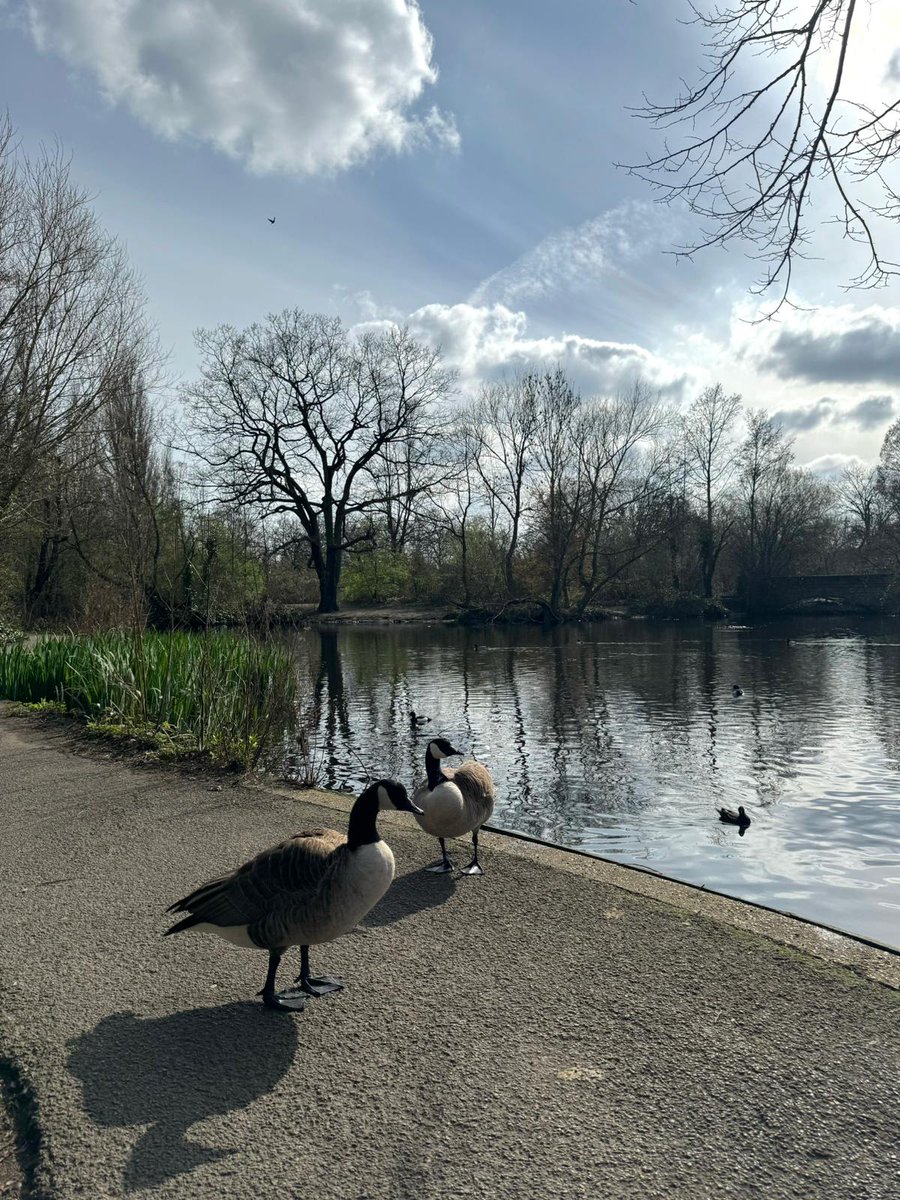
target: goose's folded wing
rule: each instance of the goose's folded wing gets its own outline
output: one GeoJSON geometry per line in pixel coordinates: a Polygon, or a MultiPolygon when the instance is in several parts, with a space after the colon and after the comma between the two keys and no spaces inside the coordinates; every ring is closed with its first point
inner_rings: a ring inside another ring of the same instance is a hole
{"type": "MultiPolygon", "coordinates": [[[[480,763],[473,761],[469,761],[452,770],[453,781],[476,803],[487,805],[492,804],[495,796],[493,778],[487,767],[480,763]]],[[[451,775],[451,771],[447,771],[447,775],[451,775]]]]}
{"type": "Polygon", "coordinates": [[[171,907],[170,911],[190,913],[196,920],[222,926],[251,925],[263,919],[275,909],[299,894],[314,896],[331,871],[333,854],[347,839],[333,830],[319,829],[300,833],[261,853],[234,872],[207,883],[171,907]]]}

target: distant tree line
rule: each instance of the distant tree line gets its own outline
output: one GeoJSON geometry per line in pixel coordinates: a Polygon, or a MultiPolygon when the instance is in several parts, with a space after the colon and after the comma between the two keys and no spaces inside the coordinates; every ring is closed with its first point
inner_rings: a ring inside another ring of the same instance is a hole
{"type": "Polygon", "coordinates": [[[224,325],[198,334],[199,377],[182,388],[178,425],[163,413],[162,357],[144,314],[144,297],[120,246],[106,234],[59,153],[23,154],[7,121],[0,128],[0,618],[17,625],[199,627],[229,621],[265,622],[306,605],[332,613],[343,603],[442,605],[462,612],[532,605],[555,617],[587,615],[607,604],[700,610],[721,595],[764,607],[774,578],[795,572],[895,570],[900,560],[900,422],[890,428],[876,468],[852,467],[834,484],[798,467],[786,431],[717,383],[682,409],[667,404],[640,378],[613,396],[582,396],[562,369],[525,371],[486,383],[475,396],[465,396],[439,353],[394,324],[357,335],[332,317],[287,310],[241,331],[224,325]]]}

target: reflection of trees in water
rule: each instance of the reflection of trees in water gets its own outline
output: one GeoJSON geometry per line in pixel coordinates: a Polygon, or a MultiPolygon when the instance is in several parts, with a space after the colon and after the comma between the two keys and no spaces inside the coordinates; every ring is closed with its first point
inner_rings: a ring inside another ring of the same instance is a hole
{"type": "Polygon", "coordinates": [[[395,773],[408,784],[421,776],[428,737],[440,732],[489,763],[499,784],[496,822],[576,845],[599,828],[640,827],[647,811],[676,804],[771,803],[795,789],[794,776],[808,770],[811,747],[828,746],[852,711],[858,730],[859,712],[867,703],[882,741],[894,759],[900,756],[900,725],[890,698],[900,691],[900,658],[880,656],[877,649],[832,644],[791,646],[775,632],[633,625],[561,628],[550,633],[521,629],[489,631],[477,650],[470,632],[442,627],[322,630],[317,678],[331,783],[362,780],[358,757],[372,770],[395,773]],[[435,718],[419,730],[408,724],[411,707],[435,718]],[[740,700],[731,699],[731,685],[738,679],[746,691],[740,700]]]}
{"type": "Polygon", "coordinates": [[[326,778],[327,786],[334,787],[338,785],[335,748],[339,737],[346,738],[349,727],[341,657],[337,631],[322,629],[318,636],[319,660],[314,687],[317,709],[319,713],[319,737],[324,743],[326,778]]]}
{"type": "Polygon", "coordinates": [[[885,752],[886,766],[893,772],[900,772],[900,667],[900,646],[880,646],[876,643],[866,643],[862,651],[863,671],[864,704],[869,722],[885,752]]]}
{"type": "MultiPolygon", "coordinates": [[[[527,727],[518,675],[518,660],[513,650],[507,649],[502,656],[502,667],[505,690],[509,698],[506,715],[509,738],[507,744],[506,777],[504,784],[506,800],[505,806],[514,827],[535,835],[539,832],[540,816],[534,809],[536,798],[533,792],[530,778],[527,727]]],[[[502,722],[502,710],[495,697],[491,713],[492,722],[502,722]]]]}

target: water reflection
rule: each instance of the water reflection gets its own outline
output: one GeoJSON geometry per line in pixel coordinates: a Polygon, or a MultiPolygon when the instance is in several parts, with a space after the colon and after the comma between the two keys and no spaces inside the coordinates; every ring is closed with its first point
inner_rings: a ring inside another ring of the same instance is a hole
{"type": "Polygon", "coordinates": [[[625,861],[648,864],[674,875],[897,943],[900,906],[900,621],[869,621],[831,637],[827,622],[795,621],[761,627],[665,626],[628,622],[544,631],[526,628],[474,632],[435,626],[345,627],[300,635],[311,662],[312,696],[318,727],[317,745],[328,787],[359,786],[367,771],[396,774],[408,783],[421,776],[427,739],[437,731],[485,761],[495,773],[499,794],[493,823],[625,861]],[[716,809],[744,804],[754,821],[746,837],[718,822],[716,809]],[[421,728],[410,723],[412,709],[433,719],[421,728]],[[745,694],[732,696],[735,680],[745,694]]]}

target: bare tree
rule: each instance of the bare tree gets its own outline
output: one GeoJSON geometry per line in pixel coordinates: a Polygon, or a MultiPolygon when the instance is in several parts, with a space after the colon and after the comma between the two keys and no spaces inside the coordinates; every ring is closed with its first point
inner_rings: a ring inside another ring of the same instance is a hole
{"type": "MultiPolygon", "coordinates": [[[[401,552],[407,544],[413,523],[422,503],[446,472],[446,464],[436,461],[433,441],[431,435],[417,436],[415,426],[411,423],[409,437],[386,444],[382,452],[383,507],[381,512],[388,548],[393,552],[401,552]]],[[[420,414],[429,418],[432,414],[420,414]]]]}
{"type": "Polygon", "coordinates": [[[503,568],[508,597],[516,596],[515,560],[527,511],[527,486],[533,473],[536,444],[540,435],[540,406],[541,378],[532,372],[485,386],[473,410],[474,428],[480,447],[476,465],[492,509],[503,514],[506,526],[503,568]]]}
{"type": "Polygon", "coordinates": [[[203,358],[203,377],[185,390],[193,433],[190,450],[200,459],[223,501],[253,506],[262,516],[291,511],[300,520],[319,582],[321,612],[336,612],[343,557],[357,545],[374,542],[374,518],[388,503],[422,490],[419,482],[398,479],[395,462],[385,458],[396,446],[428,447],[437,455],[442,422],[435,409],[453,387],[453,375],[442,367],[439,352],[415,341],[406,330],[397,327],[351,339],[339,319],[292,310],[271,317],[242,331],[226,326],[198,333],[197,342],[203,358]]]}
{"type": "Polygon", "coordinates": [[[685,442],[680,429],[676,423],[674,430],[655,444],[655,451],[659,459],[657,470],[661,479],[662,497],[661,502],[667,560],[668,576],[663,592],[669,590],[677,597],[684,589],[684,570],[690,531],[690,513],[685,442]]]}
{"type": "Polygon", "coordinates": [[[765,542],[761,537],[764,516],[771,517],[772,500],[783,483],[786,472],[793,462],[792,441],[787,438],[782,427],[777,424],[762,410],[750,410],[747,414],[748,431],[738,453],[739,469],[738,490],[744,506],[745,543],[743,547],[742,563],[746,596],[751,605],[757,600],[757,593],[768,584],[767,564],[771,554],[771,534],[765,542]]]}
{"type": "Polygon", "coordinates": [[[564,602],[568,601],[569,577],[574,560],[573,547],[577,534],[581,511],[581,478],[575,464],[573,449],[581,399],[559,367],[555,372],[544,375],[540,381],[539,410],[541,437],[537,459],[536,505],[539,515],[537,526],[538,542],[550,575],[549,606],[554,615],[558,614],[564,602]]]}
{"type": "Polygon", "coordinates": [[[638,379],[629,391],[609,399],[582,400],[568,382],[562,370],[540,380],[538,417],[541,432],[537,463],[534,535],[549,574],[548,604],[555,615],[567,606],[582,614],[606,587],[652,549],[663,535],[665,526],[661,518],[664,478],[652,442],[664,426],[666,415],[643,382],[638,379]]]}
{"type": "Polygon", "coordinates": [[[801,568],[804,558],[818,558],[826,541],[826,532],[833,503],[832,486],[812,473],[782,462],[769,475],[758,492],[755,554],[756,586],[754,600],[765,597],[768,586],[773,579],[801,568]]]}
{"type": "MultiPolygon", "coordinates": [[[[0,122],[0,519],[10,516],[10,504],[37,463],[57,455],[101,407],[111,386],[128,363],[139,362],[145,375],[158,363],[155,345],[143,318],[143,296],[121,247],[100,228],[85,191],[72,182],[68,161],[58,152],[44,152],[32,159],[21,153],[8,120],[0,122]]],[[[27,507],[27,495],[18,496],[27,507]]]]}
{"type": "Polygon", "coordinates": [[[451,539],[459,551],[459,577],[461,601],[464,607],[471,607],[473,600],[473,584],[471,566],[472,535],[482,509],[478,486],[479,476],[477,461],[481,447],[478,435],[470,422],[463,418],[454,428],[450,440],[447,464],[450,468],[440,487],[434,493],[429,504],[428,521],[433,529],[451,539]]]}
{"type": "Polygon", "coordinates": [[[883,499],[879,491],[877,468],[872,468],[860,463],[855,463],[846,467],[838,484],[837,495],[840,506],[849,521],[849,533],[857,548],[863,555],[867,555],[882,520],[883,499]]]}
{"type": "Polygon", "coordinates": [[[582,614],[605,587],[645,556],[665,533],[661,502],[664,492],[663,460],[650,445],[665,424],[666,415],[643,380],[636,380],[628,392],[586,406],[577,424],[574,449],[578,466],[580,510],[575,564],[581,594],[577,607],[582,614]]]}
{"type": "Polygon", "coordinates": [[[870,287],[884,284],[900,270],[900,264],[885,258],[878,242],[900,216],[900,194],[896,172],[900,138],[900,101],[871,102],[848,91],[846,68],[848,51],[859,35],[870,0],[732,0],[721,5],[691,4],[694,20],[706,33],[708,61],[697,82],[668,104],[648,103],[638,112],[661,128],[684,133],[661,154],[627,169],[652,183],[663,201],[683,201],[706,225],[697,240],[679,251],[685,254],[741,240],[756,248],[751,253],[764,263],[757,290],[778,289],[781,304],[789,294],[795,260],[802,256],[810,236],[810,214],[820,192],[831,194],[831,211],[848,238],[862,244],[865,262],[849,286],[870,287]],[[758,77],[760,58],[768,64],[765,76],[758,84],[745,82],[758,77]]]}
{"type": "Polygon", "coordinates": [[[718,383],[702,391],[682,420],[687,477],[701,510],[700,560],[704,597],[713,597],[716,568],[723,548],[734,524],[734,511],[728,511],[727,495],[738,466],[734,437],[735,426],[741,409],[741,398],[739,394],[726,395],[722,385],[718,383]]]}
{"type": "Polygon", "coordinates": [[[67,533],[78,556],[93,574],[115,588],[130,602],[133,620],[140,625],[147,619],[156,627],[168,627],[176,620],[174,596],[176,581],[165,577],[163,551],[175,542],[177,520],[172,468],[160,446],[158,421],[138,363],[123,363],[119,375],[109,383],[100,409],[68,445],[69,471],[66,485],[67,533]]]}

